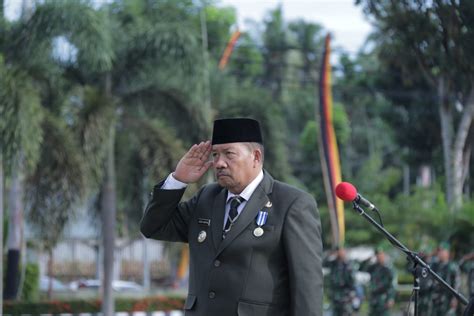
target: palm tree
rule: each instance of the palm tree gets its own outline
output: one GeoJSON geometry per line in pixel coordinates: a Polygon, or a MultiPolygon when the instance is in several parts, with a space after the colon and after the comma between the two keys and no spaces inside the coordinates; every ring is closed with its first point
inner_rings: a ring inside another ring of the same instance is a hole
{"type": "Polygon", "coordinates": [[[288,36],[283,16],[283,11],[280,5],[274,10],[270,11],[265,20],[265,30],[263,34],[264,54],[264,78],[265,86],[271,90],[273,98],[276,100],[280,100],[283,90],[283,84],[287,61],[288,41],[288,36]]]}
{"type": "Polygon", "coordinates": [[[289,29],[293,38],[297,50],[300,54],[300,56],[302,62],[302,66],[300,78],[301,86],[304,88],[310,88],[314,89],[318,75],[319,66],[320,64],[321,54],[318,54],[324,46],[324,38],[322,34],[322,27],[317,24],[305,22],[303,19],[289,24],[289,29]]]}
{"type": "MultiPolygon", "coordinates": [[[[23,224],[16,219],[23,219],[23,179],[29,171],[34,170],[40,154],[40,146],[42,140],[41,118],[47,113],[51,115],[60,115],[63,94],[61,76],[64,66],[54,55],[55,41],[61,36],[74,45],[78,55],[68,61],[72,66],[79,65],[100,70],[111,66],[111,53],[100,15],[90,7],[82,2],[46,2],[35,7],[30,14],[17,22],[9,23],[1,35],[2,51],[5,57],[5,62],[10,78],[7,82],[6,97],[0,101],[1,111],[6,113],[6,123],[2,131],[2,146],[6,159],[16,162],[6,169],[12,174],[10,201],[11,220],[9,227],[9,247],[7,269],[8,276],[5,294],[7,298],[16,298],[18,262],[20,255],[20,237],[23,224]]],[[[43,197],[38,198],[34,202],[38,203],[43,197]]],[[[33,209],[32,213],[35,218],[34,212],[38,209],[33,209]]]]}
{"type": "Polygon", "coordinates": [[[13,66],[4,69],[1,82],[0,109],[1,120],[0,129],[1,138],[0,145],[6,168],[6,175],[10,177],[9,212],[9,226],[7,240],[7,275],[4,295],[5,299],[15,299],[17,295],[19,266],[23,221],[23,183],[25,172],[32,169],[38,159],[39,147],[42,137],[40,126],[42,119],[42,114],[39,99],[39,91],[33,86],[32,81],[25,73],[13,66]]]}
{"type": "MultiPolygon", "coordinates": [[[[101,212],[104,256],[103,268],[104,292],[103,314],[110,316],[113,312],[113,298],[110,285],[114,274],[113,261],[115,244],[117,193],[116,161],[122,157],[130,157],[129,152],[139,152],[138,166],[143,174],[151,168],[149,159],[160,153],[162,160],[174,162],[177,146],[173,133],[165,130],[178,129],[177,137],[197,138],[197,134],[204,135],[206,113],[200,105],[202,98],[199,92],[202,85],[200,62],[197,52],[200,50],[198,37],[194,31],[192,18],[193,7],[191,3],[178,3],[171,1],[152,3],[145,0],[125,3],[112,3],[103,7],[102,11],[107,13],[110,24],[113,28],[116,58],[112,68],[103,76],[90,72],[84,74],[84,82],[92,84],[99,81],[100,89],[96,90],[96,98],[106,100],[97,105],[95,109],[106,108],[110,116],[107,124],[103,146],[105,154],[101,166],[100,202],[96,204],[101,212]],[[136,136],[140,142],[148,141],[151,146],[141,146],[137,148],[134,143],[117,146],[117,138],[127,134],[136,136]],[[143,130],[149,131],[144,138],[143,130]],[[190,128],[196,132],[190,133],[190,128]]],[[[136,198],[143,198],[143,192],[137,192],[136,198]]],[[[125,176],[124,181],[131,180],[125,176]]]]}
{"type": "MultiPolygon", "coordinates": [[[[74,216],[74,211],[82,200],[85,186],[85,175],[80,151],[71,132],[64,121],[48,113],[42,125],[45,140],[42,145],[40,158],[36,167],[29,177],[26,188],[28,205],[27,210],[28,218],[32,225],[34,231],[42,242],[43,247],[49,254],[48,274],[52,277],[53,271],[51,270],[53,260],[52,251],[61,236],[66,223],[74,216]]],[[[51,298],[52,283],[50,283],[48,296],[51,298]]]]}

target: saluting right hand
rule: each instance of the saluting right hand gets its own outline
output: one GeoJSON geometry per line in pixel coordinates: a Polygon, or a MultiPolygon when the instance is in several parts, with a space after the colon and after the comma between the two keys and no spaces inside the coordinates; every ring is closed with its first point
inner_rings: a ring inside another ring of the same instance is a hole
{"type": "Polygon", "coordinates": [[[188,151],[181,159],[178,163],[175,171],[173,174],[174,178],[182,182],[187,183],[194,183],[198,181],[207,171],[213,163],[212,161],[209,161],[209,156],[211,152],[212,146],[210,141],[206,141],[198,144],[193,145],[188,151]]]}

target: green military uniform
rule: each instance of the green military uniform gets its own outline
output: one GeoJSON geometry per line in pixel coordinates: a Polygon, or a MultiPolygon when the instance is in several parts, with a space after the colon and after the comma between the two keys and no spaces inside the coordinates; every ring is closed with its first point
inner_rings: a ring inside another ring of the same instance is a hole
{"type": "Polygon", "coordinates": [[[329,283],[330,292],[329,295],[332,303],[333,313],[334,316],[346,316],[352,314],[352,307],[351,303],[352,299],[355,294],[355,284],[352,267],[350,263],[342,260],[337,259],[327,262],[330,268],[329,283]]]}
{"type": "MultiPolygon", "coordinates": [[[[420,285],[418,305],[419,316],[431,316],[431,293],[434,281],[430,274],[425,277],[426,278],[420,277],[420,285]]],[[[429,266],[433,265],[436,261],[431,258],[425,259],[427,258],[422,258],[429,266]]],[[[419,266],[418,269],[422,269],[419,266]]]]}
{"type": "Polygon", "coordinates": [[[385,265],[379,263],[371,264],[366,263],[361,265],[361,270],[370,273],[369,296],[370,316],[383,316],[390,315],[389,311],[388,302],[395,299],[395,293],[394,280],[395,276],[391,268],[385,265]]]}
{"type": "MultiPolygon", "coordinates": [[[[431,294],[432,307],[431,316],[444,316],[455,315],[455,310],[451,309],[451,300],[453,299],[453,295],[438,282],[433,282],[431,294]]],[[[436,273],[452,287],[455,289],[459,289],[459,270],[458,265],[451,261],[445,263],[438,261],[432,265],[432,270],[436,273]]]]}
{"type": "Polygon", "coordinates": [[[462,272],[464,272],[467,276],[467,287],[469,299],[474,297],[474,252],[469,259],[463,260],[460,263],[460,268],[462,272]]]}

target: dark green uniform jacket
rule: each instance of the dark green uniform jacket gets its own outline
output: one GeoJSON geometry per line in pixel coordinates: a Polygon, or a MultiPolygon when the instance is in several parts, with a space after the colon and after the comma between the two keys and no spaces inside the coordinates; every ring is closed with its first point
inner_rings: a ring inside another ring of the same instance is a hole
{"type": "Polygon", "coordinates": [[[180,202],[184,190],[161,190],[162,182],[156,186],[141,223],[141,231],[146,237],[162,240],[188,242],[190,247],[189,290],[185,305],[185,316],[322,316],[322,292],[323,288],[321,227],[316,202],[309,194],[273,179],[268,173],[264,171],[264,177],[245,206],[235,224],[223,241],[222,236],[227,190],[216,184],[205,185],[190,201],[180,202]],[[263,226],[264,234],[257,238],[253,232],[257,226],[256,218],[260,210],[268,210],[268,220],[263,226]],[[207,237],[202,241],[203,230],[207,237]],[[201,233],[200,243],[197,238],[201,233]]]}

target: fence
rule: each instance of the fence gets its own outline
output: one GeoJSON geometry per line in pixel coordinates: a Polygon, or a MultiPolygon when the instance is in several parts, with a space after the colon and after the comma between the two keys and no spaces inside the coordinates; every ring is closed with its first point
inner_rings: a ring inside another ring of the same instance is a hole
{"type": "MultiPolygon", "coordinates": [[[[173,273],[173,268],[170,263],[169,252],[163,242],[139,238],[132,240],[117,240],[116,247],[114,265],[114,279],[133,281],[140,283],[144,282],[144,278],[150,278],[151,282],[158,285],[168,282],[167,280],[173,273]]],[[[60,242],[53,251],[52,275],[50,276],[65,282],[68,282],[79,279],[100,279],[102,272],[102,254],[100,240],[92,239],[68,239],[60,242]]],[[[30,261],[38,262],[40,267],[40,275],[48,275],[48,263],[50,258],[47,253],[36,252],[32,255],[30,250],[30,261]]]]}

